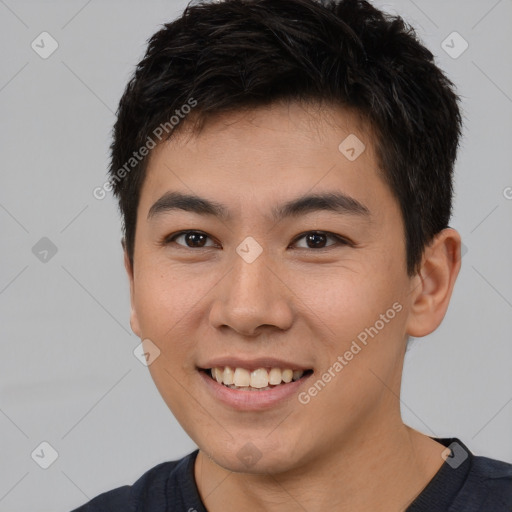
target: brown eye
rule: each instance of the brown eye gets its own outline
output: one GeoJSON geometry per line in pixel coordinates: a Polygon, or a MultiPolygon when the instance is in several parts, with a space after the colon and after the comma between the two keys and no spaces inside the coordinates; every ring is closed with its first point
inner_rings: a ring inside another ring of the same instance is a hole
{"type": "Polygon", "coordinates": [[[324,249],[330,247],[334,245],[348,245],[348,242],[341,237],[332,233],[312,231],[311,232],[305,233],[301,235],[295,239],[295,245],[298,240],[304,239],[307,245],[299,248],[316,249],[324,249]],[[327,245],[325,244],[329,238],[336,241],[334,243],[327,245]]]}
{"type": "Polygon", "coordinates": [[[210,237],[204,233],[196,231],[185,231],[176,234],[166,239],[165,243],[168,244],[174,242],[178,244],[187,248],[197,248],[210,247],[216,244],[206,245],[206,241],[210,237]],[[182,238],[183,238],[184,243],[180,243],[175,241],[182,238]]]}

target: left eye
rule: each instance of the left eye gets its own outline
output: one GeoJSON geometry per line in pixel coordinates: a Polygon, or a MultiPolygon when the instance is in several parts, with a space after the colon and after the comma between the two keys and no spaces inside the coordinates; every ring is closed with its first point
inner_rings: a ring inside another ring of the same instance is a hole
{"type": "Polygon", "coordinates": [[[337,235],[331,233],[315,231],[302,234],[295,239],[294,243],[297,243],[298,240],[305,239],[306,247],[300,247],[303,248],[312,248],[321,249],[335,245],[339,244],[344,245],[348,245],[348,241],[337,235]],[[329,238],[335,241],[334,243],[327,245],[325,243],[329,238]]]}

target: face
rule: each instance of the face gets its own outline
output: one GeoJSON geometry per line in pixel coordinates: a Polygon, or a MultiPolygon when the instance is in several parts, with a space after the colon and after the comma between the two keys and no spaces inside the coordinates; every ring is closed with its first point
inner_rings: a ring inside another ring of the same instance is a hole
{"type": "Polygon", "coordinates": [[[313,108],[292,104],[255,109],[247,113],[225,114],[210,122],[198,136],[185,131],[152,151],[138,207],[133,270],[128,266],[132,303],[131,326],[155,358],[148,368],[164,400],[193,441],[218,464],[231,471],[280,472],[309,463],[350,446],[355,448],[362,437],[376,435],[399,418],[398,401],[390,390],[398,394],[405,346],[411,281],[407,276],[403,221],[396,200],[380,176],[369,135],[349,112],[332,108],[313,108]],[[234,379],[237,390],[224,385],[234,379]]]}

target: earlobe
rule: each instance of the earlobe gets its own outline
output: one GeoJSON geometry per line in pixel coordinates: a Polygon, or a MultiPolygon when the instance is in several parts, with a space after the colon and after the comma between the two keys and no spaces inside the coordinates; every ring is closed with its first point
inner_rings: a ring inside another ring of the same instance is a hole
{"type": "Polygon", "coordinates": [[[135,304],[135,296],[134,275],[134,271],[127,251],[125,242],[123,237],[122,244],[124,252],[124,264],[128,277],[129,281],[130,293],[130,303],[131,307],[130,318],[130,325],[133,332],[141,339],[140,328],[136,311],[135,304]]]}
{"type": "Polygon", "coordinates": [[[430,245],[425,249],[420,270],[416,276],[411,280],[411,305],[406,328],[407,333],[414,337],[421,337],[431,333],[440,325],[446,313],[461,263],[460,259],[461,241],[459,233],[451,228],[447,228],[438,233],[430,245]]]}

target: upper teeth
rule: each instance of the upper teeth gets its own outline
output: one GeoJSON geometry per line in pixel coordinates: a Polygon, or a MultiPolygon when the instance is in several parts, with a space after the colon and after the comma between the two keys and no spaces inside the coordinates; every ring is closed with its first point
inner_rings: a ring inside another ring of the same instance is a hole
{"type": "Polygon", "coordinates": [[[260,368],[253,371],[249,371],[243,368],[220,367],[216,367],[211,370],[212,375],[219,383],[227,385],[233,385],[239,387],[265,388],[269,385],[277,385],[283,382],[288,383],[300,379],[305,371],[299,370],[272,368],[268,371],[264,368],[260,368]]]}

